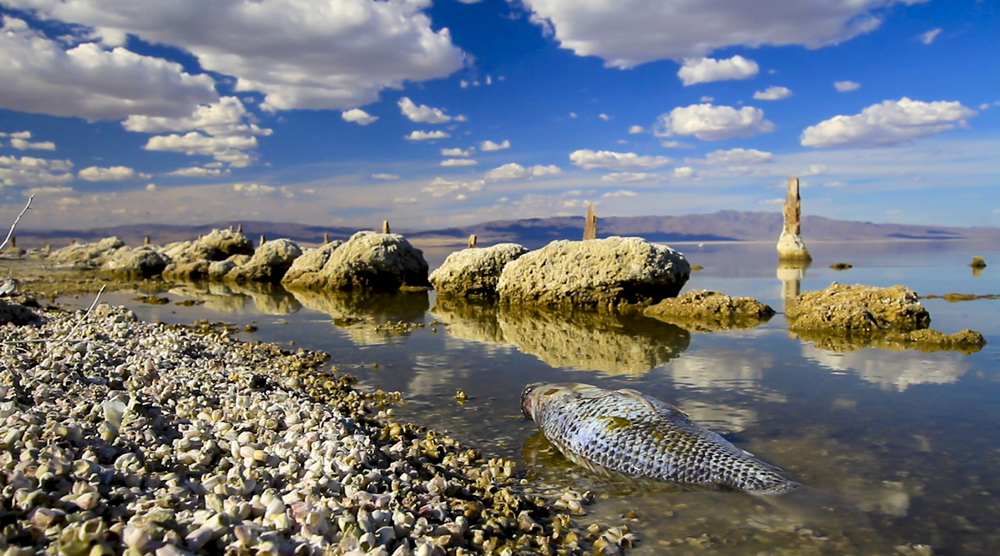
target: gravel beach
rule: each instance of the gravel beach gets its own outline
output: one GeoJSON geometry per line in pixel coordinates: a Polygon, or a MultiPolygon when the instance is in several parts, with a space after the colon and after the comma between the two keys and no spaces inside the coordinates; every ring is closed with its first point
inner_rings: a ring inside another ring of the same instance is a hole
{"type": "Polygon", "coordinates": [[[320,353],[235,340],[225,330],[209,331],[139,321],[130,310],[100,304],[91,313],[34,309],[46,321],[39,325],[0,325],[0,554],[283,554],[616,554],[634,538],[625,527],[576,527],[569,513],[579,513],[579,503],[570,496],[553,505],[525,492],[526,480],[515,475],[513,461],[485,459],[446,436],[392,420],[392,394],[361,392],[320,353]]]}

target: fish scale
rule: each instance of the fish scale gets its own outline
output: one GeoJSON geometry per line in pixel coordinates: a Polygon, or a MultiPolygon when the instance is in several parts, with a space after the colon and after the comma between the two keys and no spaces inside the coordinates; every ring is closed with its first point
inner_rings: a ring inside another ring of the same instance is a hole
{"type": "Polygon", "coordinates": [[[550,442],[573,462],[592,469],[596,466],[634,476],[686,485],[713,486],[739,490],[754,494],[780,494],[796,488],[797,484],[780,475],[777,468],[734,446],[719,435],[696,424],[675,407],[630,389],[612,391],[585,384],[538,384],[527,385],[522,395],[522,409],[526,416],[533,419],[550,442]]]}

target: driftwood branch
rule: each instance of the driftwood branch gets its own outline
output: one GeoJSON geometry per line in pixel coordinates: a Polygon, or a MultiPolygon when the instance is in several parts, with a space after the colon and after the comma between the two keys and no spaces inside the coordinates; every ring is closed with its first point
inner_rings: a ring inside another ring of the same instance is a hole
{"type": "Polygon", "coordinates": [[[6,248],[12,236],[17,224],[25,213],[29,209],[32,199],[33,201],[34,194],[31,194],[25,206],[16,218],[9,231],[6,237],[0,245],[0,251],[6,248]]]}

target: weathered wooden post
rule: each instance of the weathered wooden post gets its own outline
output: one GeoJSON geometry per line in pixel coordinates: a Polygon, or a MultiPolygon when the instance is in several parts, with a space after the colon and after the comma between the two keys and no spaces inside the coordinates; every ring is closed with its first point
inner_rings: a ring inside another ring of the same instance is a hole
{"type": "Polygon", "coordinates": [[[583,237],[584,240],[593,239],[597,239],[597,217],[595,213],[595,207],[594,203],[590,203],[588,208],[583,237]]]}
{"type": "Polygon", "coordinates": [[[151,245],[151,239],[149,236],[145,236],[144,239],[144,245],[151,245]]]}
{"type": "Polygon", "coordinates": [[[264,234],[261,234],[260,239],[260,243],[261,247],[266,241],[266,238],[264,234]]]}
{"type": "Polygon", "coordinates": [[[784,225],[777,246],[780,261],[811,261],[812,258],[800,236],[801,230],[801,202],[799,188],[799,181],[797,177],[789,177],[786,198],[783,209],[784,225]]]}
{"type": "Polygon", "coordinates": [[[239,224],[237,228],[237,233],[243,233],[243,228],[242,224],[239,224]]]}
{"type": "Polygon", "coordinates": [[[330,234],[329,232],[325,232],[324,235],[324,239],[323,243],[325,244],[329,244],[330,242],[330,234]]]}
{"type": "Polygon", "coordinates": [[[468,247],[470,248],[474,248],[476,247],[477,239],[477,235],[475,234],[471,234],[468,240],[468,247]]]}
{"type": "Polygon", "coordinates": [[[382,232],[382,233],[387,234],[391,233],[388,219],[387,220],[383,221],[382,232]]]}

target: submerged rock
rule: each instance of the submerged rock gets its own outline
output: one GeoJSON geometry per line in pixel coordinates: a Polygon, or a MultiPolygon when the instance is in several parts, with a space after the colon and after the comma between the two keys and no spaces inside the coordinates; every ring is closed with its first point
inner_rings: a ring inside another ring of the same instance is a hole
{"type": "Polygon", "coordinates": [[[972,268],[979,269],[985,268],[987,266],[983,257],[979,256],[973,256],[970,265],[972,268]]]}
{"type": "Polygon", "coordinates": [[[653,244],[640,237],[614,237],[582,241],[557,240],[540,249],[530,252],[507,264],[502,272],[496,288],[502,302],[509,303],[583,307],[613,308],[625,305],[654,303],[664,298],[676,296],[690,276],[690,265],[682,254],[666,246],[653,244]]]}
{"type": "Polygon", "coordinates": [[[786,310],[789,328],[795,330],[822,330],[869,333],[890,330],[903,332],[927,328],[930,323],[930,315],[921,305],[916,292],[900,285],[884,288],[861,285],[845,285],[834,282],[824,290],[807,292],[792,300],[786,310]]]}
{"type": "Polygon", "coordinates": [[[667,298],[643,310],[646,316],[673,323],[693,331],[705,332],[719,330],[752,328],[770,319],[776,313],[770,306],[751,297],[732,297],[718,292],[707,290],[694,290],[674,298],[667,298]]]}
{"type": "Polygon", "coordinates": [[[445,259],[444,263],[429,276],[429,281],[439,293],[457,296],[491,296],[496,294],[497,283],[505,266],[528,252],[524,246],[514,243],[503,243],[485,248],[471,248],[453,252],[445,259]]]}
{"type": "Polygon", "coordinates": [[[284,282],[287,287],[306,289],[358,290],[393,291],[405,286],[414,287],[429,287],[427,277],[428,267],[421,250],[415,248],[401,235],[363,231],[355,234],[345,243],[332,249],[326,262],[319,271],[305,272],[295,278],[284,282]]]}

